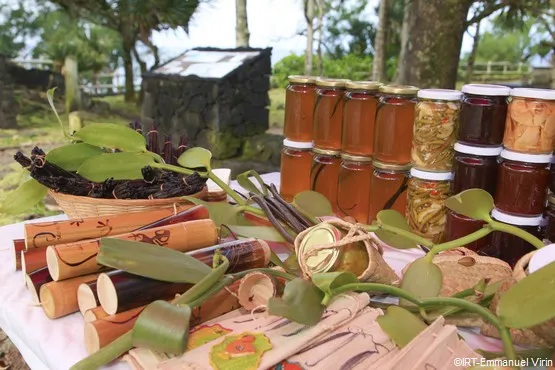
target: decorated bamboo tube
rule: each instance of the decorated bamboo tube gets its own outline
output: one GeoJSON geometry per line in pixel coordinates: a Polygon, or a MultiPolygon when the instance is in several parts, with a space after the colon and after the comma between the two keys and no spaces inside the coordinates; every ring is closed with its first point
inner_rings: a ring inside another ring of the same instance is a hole
{"type": "MultiPolygon", "coordinates": [[[[185,252],[217,244],[217,228],[213,221],[209,219],[192,221],[119,235],[113,238],[143,242],[185,252]]],[[[91,241],[53,246],[48,247],[46,253],[48,268],[54,280],[58,281],[82,275],[104,271],[108,269],[107,267],[97,264],[96,257],[100,248],[100,239],[91,241]]]]}
{"type": "Polygon", "coordinates": [[[90,275],[82,276],[67,280],[47,283],[41,286],[39,294],[41,305],[46,315],[51,319],[55,319],[79,311],[79,308],[77,300],[77,291],[79,286],[84,283],[97,280],[98,274],[92,274],[90,275]]]}
{"type": "Polygon", "coordinates": [[[166,208],[143,212],[136,212],[107,216],[102,216],[51,222],[26,224],[24,230],[25,236],[24,241],[26,249],[39,248],[45,248],[52,245],[65,244],[89,239],[93,239],[122,234],[147,227],[149,228],[192,220],[209,218],[208,211],[204,206],[183,205],[175,208],[166,208]],[[175,220],[168,224],[168,219],[175,220]]]}
{"type": "MultiPolygon", "coordinates": [[[[111,315],[144,305],[159,299],[168,299],[175,295],[185,291],[192,285],[188,284],[179,284],[160,281],[138,276],[122,271],[112,271],[100,275],[98,279],[97,288],[99,301],[105,312],[111,315]]],[[[230,242],[186,253],[211,266],[214,254],[218,249],[230,262],[228,272],[233,273],[255,268],[261,268],[268,265],[271,252],[265,241],[250,238],[230,242]]]]}
{"type": "Polygon", "coordinates": [[[82,284],[78,287],[77,294],[77,299],[78,303],[79,311],[84,315],[86,311],[90,310],[99,306],[100,305],[97,294],[97,280],[82,284]]]}
{"type": "Polygon", "coordinates": [[[100,305],[96,307],[88,310],[83,314],[83,316],[85,323],[92,322],[103,318],[109,316],[100,305]]]}
{"type": "Polygon", "coordinates": [[[14,254],[15,266],[15,270],[17,271],[22,269],[21,254],[25,249],[25,240],[23,239],[16,239],[14,240],[13,241],[14,254]]]}
{"type": "Polygon", "coordinates": [[[22,251],[21,254],[21,258],[22,270],[24,274],[29,274],[33,272],[42,268],[47,267],[46,249],[42,248],[43,249],[30,250],[26,252],[22,251]]]}
{"type": "MultiPolygon", "coordinates": [[[[262,306],[266,306],[270,298],[282,295],[284,287],[286,283],[285,279],[281,279],[261,272],[253,272],[246,275],[240,281],[237,294],[239,302],[243,308],[250,311],[262,306]]],[[[284,270],[278,267],[274,268],[283,272],[284,270]]]]}
{"type": "Polygon", "coordinates": [[[45,267],[25,275],[26,285],[32,296],[33,300],[36,304],[40,304],[40,299],[39,295],[40,289],[43,285],[53,281],[47,267],[45,267]]]}

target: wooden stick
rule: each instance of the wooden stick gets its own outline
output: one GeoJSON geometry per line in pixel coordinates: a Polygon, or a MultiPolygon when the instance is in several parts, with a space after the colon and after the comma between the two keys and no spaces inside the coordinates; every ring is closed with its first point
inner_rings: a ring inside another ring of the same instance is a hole
{"type": "Polygon", "coordinates": [[[77,291],[77,299],[80,312],[84,315],[86,311],[90,310],[100,305],[97,294],[97,281],[92,281],[90,282],[81,284],[77,291]]]}
{"type": "Polygon", "coordinates": [[[51,319],[55,319],[79,311],[79,308],[77,300],[77,291],[79,286],[83,283],[97,280],[98,274],[92,274],[63,281],[54,281],[41,286],[39,294],[41,305],[46,315],[51,319]]]}
{"type": "Polygon", "coordinates": [[[33,300],[36,304],[40,304],[40,300],[39,293],[40,289],[43,285],[53,281],[51,277],[47,267],[45,267],[25,275],[26,285],[32,296],[33,300]]]}
{"type": "Polygon", "coordinates": [[[21,252],[25,250],[25,240],[23,239],[14,239],[13,242],[15,265],[15,271],[21,270],[22,269],[21,258],[21,252]]]}

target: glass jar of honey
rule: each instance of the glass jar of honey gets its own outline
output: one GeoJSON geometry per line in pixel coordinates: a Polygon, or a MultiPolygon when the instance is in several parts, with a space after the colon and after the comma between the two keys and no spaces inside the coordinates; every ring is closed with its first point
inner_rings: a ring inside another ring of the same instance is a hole
{"type": "Polygon", "coordinates": [[[437,243],[441,242],[445,228],[447,211],[444,202],[450,195],[450,180],[453,178],[451,172],[428,172],[412,168],[410,172],[411,178],[409,182],[407,194],[407,206],[406,217],[409,227],[412,232],[437,243]]]}
{"type": "Polygon", "coordinates": [[[288,76],[289,83],[286,89],[284,125],[284,136],[289,139],[294,141],[305,142],[312,141],[313,129],[313,115],[316,85],[315,84],[316,78],[311,76],[288,76]]]}
{"type": "Polygon", "coordinates": [[[476,188],[482,189],[494,196],[496,187],[499,162],[498,157],[503,148],[501,146],[497,147],[480,147],[467,145],[457,142],[454,147],[455,153],[453,169],[452,194],[458,194],[465,190],[476,188]]]}
{"type": "Polygon", "coordinates": [[[359,223],[366,224],[369,216],[369,196],[371,192],[370,185],[373,170],[372,161],[372,157],[354,156],[342,152],[341,157],[342,161],[339,173],[339,178],[337,200],[339,215],[344,216],[351,216],[359,223]]]}
{"type": "Polygon", "coordinates": [[[452,167],[454,154],[454,145],[457,139],[459,120],[461,92],[456,90],[434,89],[425,89],[418,91],[418,102],[416,103],[411,156],[413,168],[429,171],[437,171],[441,172],[450,171],[452,167]]]}
{"type": "Polygon", "coordinates": [[[555,90],[524,88],[516,88],[511,90],[511,100],[508,106],[503,143],[504,147],[510,150],[530,154],[551,154],[555,145],[555,90]]]}
{"type": "Polygon", "coordinates": [[[314,106],[313,129],[313,137],[314,145],[322,149],[333,150],[341,150],[342,121],[345,92],[345,84],[350,80],[340,79],[317,79],[316,84],[316,94],[314,106]]]}
{"type": "Polygon", "coordinates": [[[419,89],[413,86],[390,85],[380,87],[381,96],[377,105],[374,139],[374,159],[383,162],[392,164],[405,165],[410,163],[411,159],[411,150],[413,135],[414,111],[416,100],[416,95],[419,89]]]}
{"type": "Polygon", "coordinates": [[[338,213],[337,200],[337,195],[340,165],[340,151],[327,150],[315,147],[313,149],[313,160],[310,175],[310,180],[311,190],[318,192],[326,197],[330,203],[334,212],[338,213]]]}
{"type": "Polygon", "coordinates": [[[546,200],[549,178],[549,166],[551,159],[551,155],[539,155],[525,154],[511,151],[504,149],[501,153],[502,161],[499,168],[496,190],[494,198],[496,207],[499,211],[516,216],[534,216],[543,214],[546,200]]]}
{"type": "Polygon", "coordinates": [[[373,152],[374,138],[375,118],[379,92],[380,83],[371,81],[358,81],[356,82],[346,82],[346,90],[345,101],[343,109],[343,123],[342,146],[342,151],[347,154],[362,156],[372,156],[373,152]]]}
{"type": "Polygon", "coordinates": [[[555,193],[555,155],[552,155],[551,159],[550,170],[549,189],[552,193],[555,193]]]}
{"type": "MultiPolygon", "coordinates": [[[[451,241],[468,235],[481,229],[486,223],[486,222],[480,220],[476,220],[466,217],[451,210],[448,210],[447,215],[443,242],[451,241]]],[[[487,248],[489,237],[484,237],[471,243],[462,246],[478,253],[487,248]]]]}
{"type": "Polygon", "coordinates": [[[544,237],[552,243],[555,243],[555,197],[552,193],[548,197],[548,205],[545,212],[546,223],[545,228],[545,233],[544,237]]]}
{"type": "Polygon", "coordinates": [[[310,173],[312,162],[312,150],[313,146],[312,142],[298,142],[287,139],[283,140],[283,148],[281,154],[280,187],[280,194],[286,201],[291,202],[297,193],[310,190],[310,173]]]}
{"type": "Polygon", "coordinates": [[[463,96],[460,117],[458,140],[464,144],[480,146],[500,146],[503,141],[507,111],[507,98],[510,94],[511,89],[505,86],[481,84],[467,84],[462,87],[463,96]]]}
{"type": "MultiPolygon", "coordinates": [[[[489,255],[500,259],[506,262],[513,268],[516,263],[521,257],[530,252],[536,250],[535,247],[520,237],[507,233],[499,231],[494,231],[491,235],[490,242],[492,251],[489,255]]],[[[497,209],[493,209],[491,214],[492,218],[498,221],[516,226],[525,231],[539,238],[539,229],[542,219],[541,215],[533,217],[522,217],[510,215],[497,209]]]]}
{"type": "Polygon", "coordinates": [[[369,224],[377,219],[377,215],[381,210],[393,209],[404,215],[406,214],[407,194],[406,195],[409,178],[410,165],[394,165],[374,160],[373,165],[374,169],[371,180],[369,202],[369,215],[368,222],[369,224]]]}

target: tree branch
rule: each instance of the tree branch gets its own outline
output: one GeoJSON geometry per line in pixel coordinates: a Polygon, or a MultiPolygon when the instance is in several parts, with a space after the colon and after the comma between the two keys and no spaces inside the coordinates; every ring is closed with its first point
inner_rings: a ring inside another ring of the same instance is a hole
{"type": "Polygon", "coordinates": [[[483,11],[476,11],[474,15],[471,19],[467,20],[466,25],[467,27],[480,21],[488,17],[497,11],[507,6],[507,5],[503,0],[502,2],[493,4],[489,3],[481,10],[483,11]]]}

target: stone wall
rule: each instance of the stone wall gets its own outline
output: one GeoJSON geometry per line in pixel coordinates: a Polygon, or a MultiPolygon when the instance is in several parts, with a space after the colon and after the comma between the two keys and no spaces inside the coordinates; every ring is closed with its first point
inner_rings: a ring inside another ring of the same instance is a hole
{"type": "Polygon", "coordinates": [[[14,84],[19,86],[23,86],[29,89],[42,91],[46,91],[51,88],[57,87],[56,94],[59,95],[63,95],[65,91],[65,85],[63,76],[59,73],[48,70],[32,69],[27,69],[13,63],[8,63],[8,68],[7,70],[11,77],[14,84]]]}
{"type": "Polygon", "coordinates": [[[13,128],[17,128],[17,122],[16,118],[18,113],[19,107],[14,97],[14,87],[12,79],[9,72],[9,66],[10,64],[5,56],[0,55],[0,128],[4,129],[13,128]]]}

